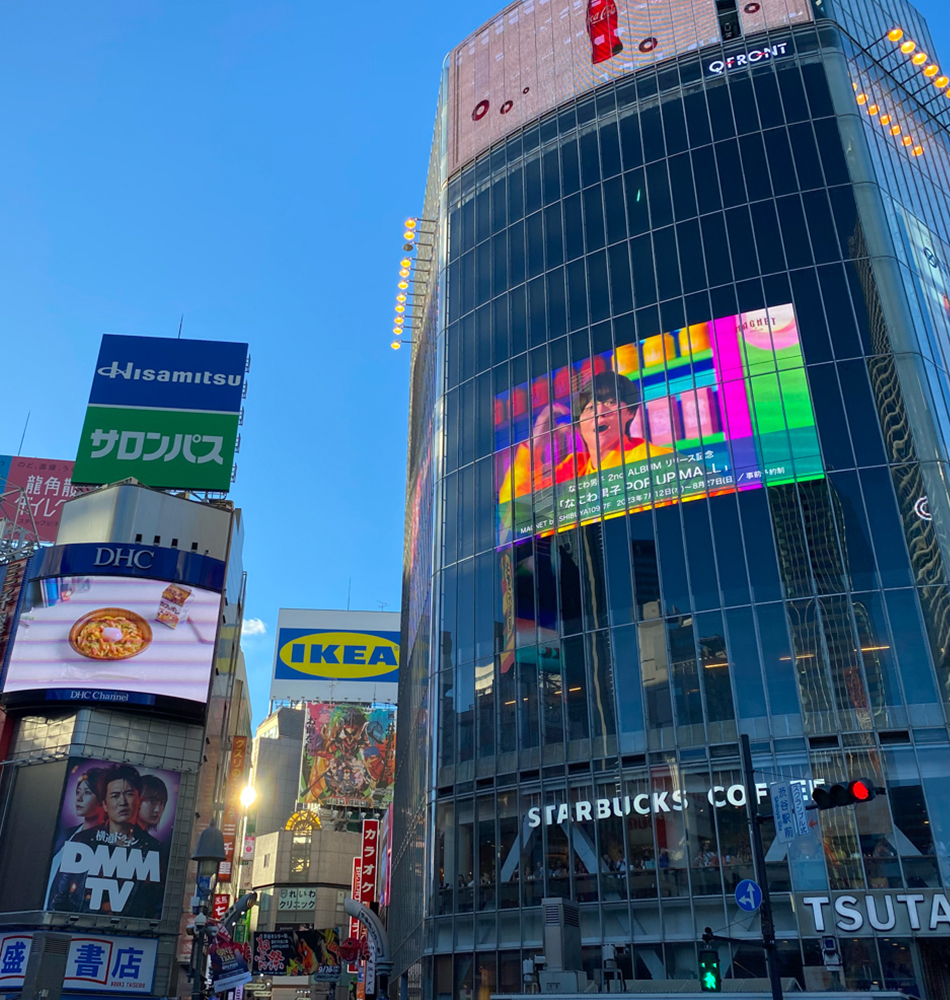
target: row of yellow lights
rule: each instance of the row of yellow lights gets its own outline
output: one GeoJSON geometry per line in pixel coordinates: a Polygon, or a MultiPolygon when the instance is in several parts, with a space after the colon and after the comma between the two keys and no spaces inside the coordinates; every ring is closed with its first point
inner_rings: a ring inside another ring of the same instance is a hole
{"type": "MultiPolygon", "coordinates": [[[[886,113],[880,114],[881,109],[877,103],[868,103],[870,97],[865,93],[861,92],[856,95],[858,105],[864,106],[868,114],[873,117],[879,115],[878,120],[881,126],[886,127],[890,125],[889,131],[891,135],[896,137],[901,136],[902,130],[901,126],[897,124],[892,124],[892,116],[886,113]]],[[[917,157],[923,153],[923,147],[915,143],[912,135],[904,135],[900,141],[906,147],[912,147],[911,154],[917,157]]],[[[854,88],[857,91],[857,84],[853,84],[854,88]]]]}
{"type": "MultiPolygon", "coordinates": [[[[392,349],[397,350],[401,347],[402,341],[403,327],[405,320],[404,314],[406,309],[407,295],[412,262],[410,257],[405,257],[400,262],[398,289],[396,300],[393,334],[394,338],[390,345],[392,349]]],[[[415,239],[417,222],[413,217],[405,220],[405,230],[403,235],[406,242],[404,249],[408,250],[412,249],[411,245],[415,239]]]]}

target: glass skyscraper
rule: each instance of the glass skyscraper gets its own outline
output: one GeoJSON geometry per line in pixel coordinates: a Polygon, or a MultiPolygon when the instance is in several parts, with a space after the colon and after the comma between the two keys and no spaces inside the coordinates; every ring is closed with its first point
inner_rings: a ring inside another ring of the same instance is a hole
{"type": "Polygon", "coordinates": [[[431,263],[415,262],[408,320],[413,333],[400,734],[389,924],[403,996],[438,999],[520,990],[523,959],[542,951],[541,898],[563,896],[579,904],[584,972],[601,981],[604,944],[615,944],[625,980],[696,980],[703,927],[746,943],[717,945],[726,978],[765,977],[757,920],[736,907],[734,886],[753,875],[738,738],[751,737],[761,811],[770,812],[768,783],[790,777],[812,787],[864,776],[887,790],[868,805],[810,814],[810,834],[784,844],[763,824],[782,972],[807,988],[902,988],[927,1000],[950,998],[950,210],[950,85],[920,13],[906,3],[865,0],[591,0],[565,6],[527,0],[504,10],[446,58],[420,230],[431,232],[431,263]],[[824,962],[822,938],[834,937],[841,973],[824,962]]]}

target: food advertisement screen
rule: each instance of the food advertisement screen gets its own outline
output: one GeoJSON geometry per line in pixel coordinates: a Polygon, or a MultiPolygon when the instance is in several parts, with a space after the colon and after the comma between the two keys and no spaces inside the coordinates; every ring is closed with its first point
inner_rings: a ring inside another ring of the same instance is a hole
{"type": "Polygon", "coordinates": [[[824,476],[794,309],[790,304],[722,318],[629,343],[556,370],[499,395],[495,401],[495,461],[498,544],[562,530],[594,520],[671,503],[824,476]]]}
{"type": "MultiPolygon", "coordinates": [[[[558,4],[548,0],[523,0],[508,7],[452,51],[449,64],[448,109],[449,118],[448,141],[449,172],[453,172],[496,141],[565,102],[600,85],[661,62],[722,41],[715,0],[575,0],[558,4]]],[[[813,20],[808,0],[760,0],[739,4],[737,13],[743,37],[813,20]]]]}
{"type": "Polygon", "coordinates": [[[144,578],[120,576],[74,575],[31,580],[26,588],[2,686],[5,699],[22,692],[42,691],[45,700],[101,702],[152,705],[157,697],[204,704],[207,699],[221,598],[220,594],[191,585],[144,578]]]}
{"type": "Polygon", "coordinates": [[[161,919],[168,859],[178,799],[180,775],[176,772],[83,758],[70,758],[49,873],[45,909],[62,912],[104,914],[153,919],[161,919]]]}

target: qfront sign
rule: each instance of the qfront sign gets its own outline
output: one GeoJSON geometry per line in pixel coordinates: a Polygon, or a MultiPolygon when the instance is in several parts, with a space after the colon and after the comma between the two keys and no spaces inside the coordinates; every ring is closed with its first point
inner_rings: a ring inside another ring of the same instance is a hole
{"type": "Polygon", "coordinates": [[[748,68],[762,62],[774,60],[791,54],[791,42],[781,42],[773,45],[749,50],[729,56],[723,59],[714,60],[706,64],[706,75],[717,76],[722,75],[736,70],[748,68]]]}
{"type": "Polygon", "coordinates": [[[851,935],[871,935],[883,932],[890,932],[896,935],[916,934],[921,935],[950,935],[950,901],[944,891],[920,889],[908,890],[858,892],[796,893],[794,898],[803,934],[841,933],[851,935]]]}
{"type": "Polygon", "coordinates": [[[73,477],[76,482],[102,484],[132,477],[151,487],[226,491],[230,485],[239,420],[245,389],[247,344],[145,337],[103,336],[73,477]]]}

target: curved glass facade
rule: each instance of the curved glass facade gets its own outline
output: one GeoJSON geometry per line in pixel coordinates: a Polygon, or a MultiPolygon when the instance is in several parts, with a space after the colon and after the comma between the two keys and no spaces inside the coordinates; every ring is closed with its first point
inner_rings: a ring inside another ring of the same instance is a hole
{"type": "Polygon", "coordinates": [[[810,990],[837,985],[822,957],[821,935],[836,936],[843,988],[916,988],[921,998],[945,998],[950,980],[950,614],[945,527],[950,521],[946,473],[950,388],[950,219],[946,128],[909,95],[917,70],[884,35],[896,25],[927,46],[926,28],[911,7],[865,5],[810,24],[788,25],[670,58],[563,101],[449,173],[458,127],[442,104],[424,214],[439,221],[433,266],[417,295],[419,328],[413,357],[402,706],[411,726],[398,751],[391,930],[406,994],[436,998],[521,990],[522,959],[542,949],[541,898],[567,896],[579,903],[584,971],[602,980],[602,944],[624,946],[617,963],[625,980],[696,979],[703,928],[749,941],[719,947],[725,977],[765,977],[757,921],[741,918],[733,893],[753,873],[737,740],[750,735],[762,810],[769,812],[768,782],[790,777],[812,786],[865,775],[888,791],[866,806],[814,814],[810,834],[785,845],[763,824],[782,972],[810,990]]]}

